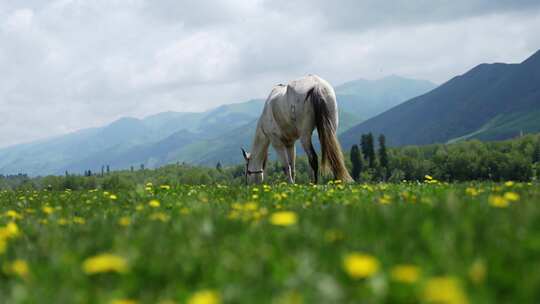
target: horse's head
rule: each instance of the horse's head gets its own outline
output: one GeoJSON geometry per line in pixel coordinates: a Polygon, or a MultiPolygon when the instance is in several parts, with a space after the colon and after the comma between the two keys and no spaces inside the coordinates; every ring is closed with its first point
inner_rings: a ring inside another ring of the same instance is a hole
{"type": "Polygon", "coordinates": [[[264,170],[262,169],[255,169],[253,168],[251,162],[250,164],[251,158],[251,154],[245,151],[244,148],[241,148],[243,156],[246,162],[245,165],[245,182],[246,184],[255,183],[262,183],[262,182],[264,178],[264,170]]]}

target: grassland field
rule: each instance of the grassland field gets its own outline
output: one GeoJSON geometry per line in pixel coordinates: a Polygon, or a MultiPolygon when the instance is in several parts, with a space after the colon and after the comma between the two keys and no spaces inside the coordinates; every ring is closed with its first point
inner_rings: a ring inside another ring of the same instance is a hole
{"type": "Polygon", "coordinates": [[[202,185],[197,186],[146,184],[138,185],[135,190],[109,191],[8,191],[0,191],[0,303],[178,303],[201,304],[232,303],[540,303],[540,188],[538,183],[440,183],[428,176],[425,182],[347,185],[332,182],[325,185],[289,185],[285,184],[250,186],[202,185]]]}

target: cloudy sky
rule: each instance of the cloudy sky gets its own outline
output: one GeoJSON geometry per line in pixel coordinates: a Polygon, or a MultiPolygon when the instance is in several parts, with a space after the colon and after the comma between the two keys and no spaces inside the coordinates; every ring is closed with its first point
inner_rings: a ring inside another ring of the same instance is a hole
{"type": "Polygon", "coordinates": [[[357,78],[375,79],[392,74],[424,79],[440,83],[483,62],[520,62],[540,48],[540,0],[348,0],[338,1],[316,0],[280,0],[266,1],[216,0],[212,1],[152,0],[1,0],[0,5],[0,147],[52,136],[83,128],[102,125],[123,116],[141,117],[163,111],[199,111],[225,103],[237,102],[256,97],[265,97],[272,85],[310,73],[317,73],[334,84],[357,78]]]}

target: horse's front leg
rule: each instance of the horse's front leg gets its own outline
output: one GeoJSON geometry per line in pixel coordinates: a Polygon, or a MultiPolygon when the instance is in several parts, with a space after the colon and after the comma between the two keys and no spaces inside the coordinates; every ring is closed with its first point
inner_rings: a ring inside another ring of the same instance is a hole
{"type": "Polygon", "coordinates": [[[296,156],[295,145],[293,144],[292,146],[286,147],[287,154],[289,166],[290,166],[292,181],[294,184],[295,180],[295,162],[296,156]]]}
{"type": "Polygon", "coordinates": [[[284,172],[287,178],[289,183],[294,183],[291,167],[288,157],[287,149],[283,146],[278,146],[280,147],[275,147],[276,152],[281,163],[283,167],[284,172]]]}

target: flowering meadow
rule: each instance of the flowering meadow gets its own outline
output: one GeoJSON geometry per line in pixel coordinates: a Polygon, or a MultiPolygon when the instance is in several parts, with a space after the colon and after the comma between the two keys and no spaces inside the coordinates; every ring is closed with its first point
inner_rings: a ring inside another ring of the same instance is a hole
{"type": "Polygon", "coordinates": [[[424,182],[390,184],[365,184],[345,185],[335,181],[325,185],[288,185],[284,184],[253,186],[202,185],[194,186],[144,183],[131,190],[108,191],[100,190],[58,191],[36,190],[4,190],[0,192],[0,303],[178,303],[201,304],[234,303],[538,303],[540,299],[540,186],[536,183],[474,183],[446,184],[427,176],[424,182]]]}

